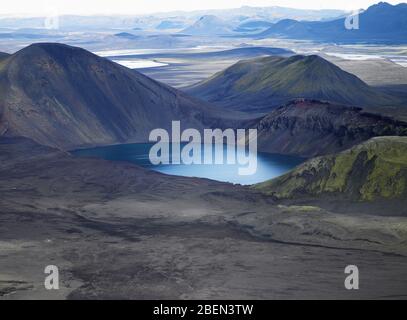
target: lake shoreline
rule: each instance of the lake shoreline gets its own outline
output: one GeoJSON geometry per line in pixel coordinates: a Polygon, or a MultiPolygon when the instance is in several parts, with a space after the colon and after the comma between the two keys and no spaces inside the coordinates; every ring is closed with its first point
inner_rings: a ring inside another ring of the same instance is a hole
{"type": "MultiPolygon", "coordinates": [[[[226,157],[223,153],[224,164],[194,164],[190,165],[182,164],[163,164],[156,166],[152,165],[149,159],[149,148],[154,145],[151,143],[131,143],[129,144],[117,144],[115,145],[73,150],[69,152],[76,157],[94,157],[112,161],[123,161],[130,162],[153,171],[175,176],[179,176],[200,178],[204,178],[222,182],[246,185],[251,185],[272,179],[282,175],[305,161],[305,158],[296,156],[266,153],[261,152],[257,153],[257,172],[252,176],[239,176],[238,171],[238,164],[226,164],[226,157]]],[[[213,146],[202,144],[204,151],[213,146]]],[[[200,155],[204,158],[205,151],[200,155]]],[[[223,145],[225,151],[228,145],[223,145]]],[[[256,155],[248,155],[252,158],[256,155]]],[[[236,152],[244,152],[240,150],[236,152]]]]}

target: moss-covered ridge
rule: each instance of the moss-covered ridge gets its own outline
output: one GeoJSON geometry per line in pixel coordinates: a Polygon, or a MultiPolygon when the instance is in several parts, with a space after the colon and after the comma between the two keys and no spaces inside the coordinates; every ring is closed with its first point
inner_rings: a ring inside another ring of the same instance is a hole
{"type": "Polygon", "coordinates": [[[278,198],[292,198],[307,195],[338,194],[354,199],[368,201],[382,199],[392,199],[405,197],[407,193],[407,137],[376,137],[341,153],[312,159],[283,176],[254,186],[258,190],[278,198]]]}

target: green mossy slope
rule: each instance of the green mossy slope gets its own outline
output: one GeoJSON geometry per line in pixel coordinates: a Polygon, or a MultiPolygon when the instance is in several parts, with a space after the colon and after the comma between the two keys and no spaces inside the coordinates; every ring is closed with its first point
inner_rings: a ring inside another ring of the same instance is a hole
{"type": "Polygon", "coordinates": [[[367,201],[382,199],[392,199],[405,197],[407,193],[407,137],[377,137],[338,154],[315,158],[310,160],[283,176],[254,186],[258,190],[278,198],[291,198],[310,195],[314,196],[325,194],[340,194],[352,199],[367,201]]]}
{"type": "Polygon", "coordinates": [[[222,106],[249,111],[258,108],[269,108],[284,104],[293,99],[300,98],[315,99],[348,105],[361,106],[385,106],[399,104],[398,100],[379,91],[365,83],[354,75],[344,71],[335,65],[316,55],[307,56],[297,55],[288,58],[271,56],[241,61],[218,73],[204,81],[185,89],[189,93],[205,100],[216,103],[222,106]]]}

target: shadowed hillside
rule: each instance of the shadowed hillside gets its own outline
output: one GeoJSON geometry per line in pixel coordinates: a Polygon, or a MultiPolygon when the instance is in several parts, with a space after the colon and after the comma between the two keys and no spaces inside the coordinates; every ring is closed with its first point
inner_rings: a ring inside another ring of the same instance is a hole
{"type": "Polygon", "coordinates": [[[348,105],[367,106],[390,105],[398,101],[372,88],[355,76],[343,70],[317,55],[307,56],[298,55],[287,58],[274,56],[242,61],[204,81],[185,89],[188,93],[227,108],[249,111],[269,109],[296,98],[306,98],[324,100],[348,105]]]}
{"type": "Polygon", "coordinates": [[[6,58],[11,55],[9,54],[4,52],[0,52],[0,59],[6,58]]]}
{"type": "MultiPolygon", "coordinates": [[[[34,44],[15,53],[0,64],[0,135],[26,136],[42,144],[64,148],[70,148],[83,145],[106,144],[134,141],[147,141],[149,132],[156,128],[169,128],[172,120],[180,120],[183,125],[199,129],[207,126],[224,124],[222,111],[187,96],[183,93],[151,79],[135,71],[126,68],[79,48],[58,44],[34,44]]],[[[234,116],[229,113],[228,117],[234,116]]]]}
{"type": "Polygon", "coordinates": [[[260,120],[257,124],[251,122],[249,127],[258,129],[258,144],[259,150],[274,153],[299,155],[307,157],[339,152],[365,141],[373,137],[380,136],[407,135],[407,123],[395,120],[379,115],[365,112],[360,108],[338,105],[312,100],[299,99],[277,108],[260,120]]]}

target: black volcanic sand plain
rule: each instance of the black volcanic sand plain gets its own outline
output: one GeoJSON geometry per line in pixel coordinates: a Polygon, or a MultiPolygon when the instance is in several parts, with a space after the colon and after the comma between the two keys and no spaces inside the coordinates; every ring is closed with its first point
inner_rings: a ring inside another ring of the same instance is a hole
{"type": "MultiPolygon", "coordinates": [[[[186,120],[188,125],[199,127],[237,124],[250,118],[231,111],[225,112],[160,83],[80,49],[61,45],[43,44],[30,47],[0,60],[0,89],[8,94],[1,96],[0,143],[0,299],[44,298],[59,299],[182,299],[203,298],[207,299],[336,298],[407,298],[407,216],[405,198],[374,199],[367,202],[338,193],[330,194],[323,188],[305,188],[301,182],[325,181],[329,172],[337,173],[335,155],[319,158],[292,172],[281,181],[266,183],[265,187],[245,187],[202,179],[167,176],[127,163],[73,157],[67,150],[86,145],[122,143],[140,141],[151,129],[175,119],[186,120]],[[52,264],[60,267],[61,291],[44,290],[44,267],[52,264]],[[360,291],[351,292],[344,289],[345,267],[352,264],[360,267],[360,291]],[[296,194],[295,198],[283,198],[287,192],[296,194]],[[302,197],[298,196],[302,189],[309,192],[302,197]],[[135,106],[126,105],[129,98],[135,106]],[[35,142],[17,135],[31,137],[35,142]]],[[[330,126],[336,130],[319,146],[330,152],[338,152],[378,135],[402,135],[406,125],[395,120],[364,114],[359,108],[345,109],[304,100],[285,107],[289,112],[264,118],[262,138],[273,135],[286,139],[276,122],[289,124],[297,135],[323,135],[330,126]],[[344,113],[354,122],[348,131],[335,119],[344,113]],[[307,107],[306,120],[298,117],[299,107],[307,107]],[[331,143],[336,136],[343,138],[340,147],[331,143]],[[372,124],[376,120],[383,124],[378,133],[372,124]]],[[[369,176],[382,173],[383,165],[398,169],[383,181],[384,190],[406,180],[404,156],[399,155],[389,163],[386,154],[369,147],[362,155],[341,163],[349,173],[345,184],[347,195],[372,185],[369,176]],[[359,178],[357,169],[366,163],[370,165],[359,178]]],[[[335,174],[334,185],[342,188],[343,177],[335,174]]],[[[299,153],[298,145],[293,145],[284,152],[299,153]]],[[[324,155],[323,149],[309,151],[308,155],[324,155]]]]}
{"type": "Polygon", "coordinates": [[[24,138],[1,138],[0,143],[0,220],[0,299],[42,298],[59,299],[180,299],[200,298],[204,299],[339,298],[405,298],[407,293],[407,220],[406,216],[388,217],[372,215],[360,208],[351,214],[343,214],[327,211],[316,206],[283,204],[250,188],[200,179],[164,176],[126,163],[74,158],[67,153],[44,147],[24,138]],[[60,267],[61,291],[46,291],[43,286],[45,266],[51,263],[60,267]],[[361,274],[360,290],[351,292],[344,289],[344,267],[350,264],[358,264],[361,274]]]}

